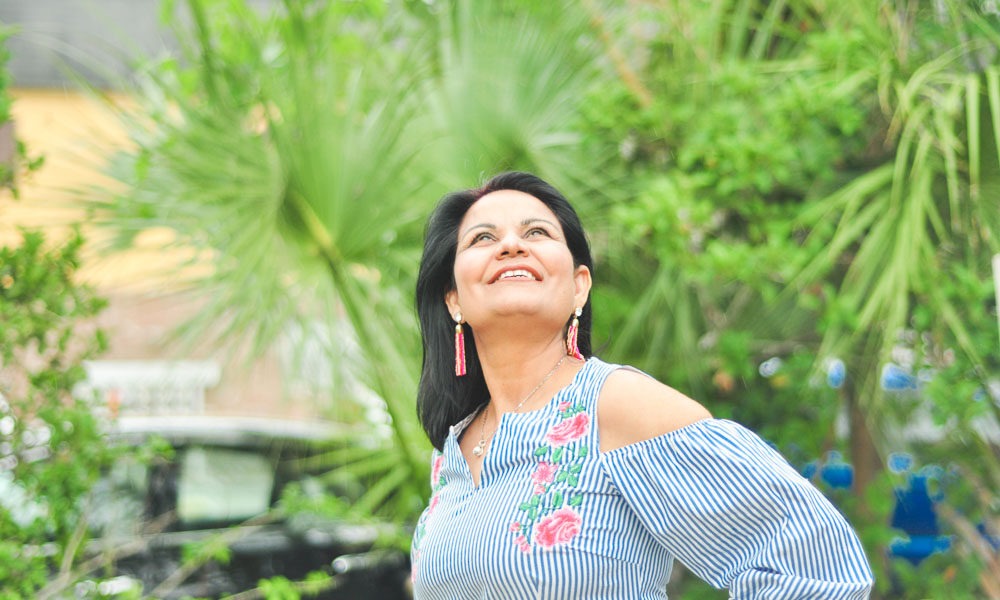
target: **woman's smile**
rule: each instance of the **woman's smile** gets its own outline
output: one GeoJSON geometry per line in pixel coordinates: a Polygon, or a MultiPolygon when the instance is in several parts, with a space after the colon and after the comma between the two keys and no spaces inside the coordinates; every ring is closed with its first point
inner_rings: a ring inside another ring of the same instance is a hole
{"type": "Polygon", "coordinates": [[[529,270],[524,268],[504,268],[494,277],[491,283],[495,283],[501,281],[537,281],[541,278],[529,270]]]}

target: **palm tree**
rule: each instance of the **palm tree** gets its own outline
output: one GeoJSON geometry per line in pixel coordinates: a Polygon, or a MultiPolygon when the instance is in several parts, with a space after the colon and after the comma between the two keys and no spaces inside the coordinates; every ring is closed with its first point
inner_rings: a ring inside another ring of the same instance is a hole
{"type": "MultiPolygon", "coordinates": [[[[411,301],[423,220],[443,190],[474,185],[487,174],[510,168],[530,169],[556,180],[575,182],[573,121],[577,105],[595,75],[580,58],[579,26],[539,7],[531,20],[515,10],[463,1],[441,6],[433,16],[413,6],[383,11],[374,5],[288,1],[273,15],[260,15],[241,2],[188,1],[192,26],[175,26],[186,50],[184,62],[167,60],[146,71],[139,89],[140,109],[123,115],[135,146],[114,158],[110,172],[124,187],[93,201],[95,221],[115,232],[115,246],[125,246],[141,231],[165,227],[212,267],[209,274],[184,280],[190,291],[206,298],[207,307],[181,330],[182,336],[226,343],[243,338],[255,352],[268,348],[296,323],[298,330],[347,324],[348,344],[357,346],[357,360],[335,360],[336,367],[354,371],[338,379],[364,383],[361,392],[375,392],[390,424],[388,437],[342,440],[319,460],[366,483],[366,491],[352,506],[356,515],[379,515],[403,522],[414,520],[427,492],[429,448],[412,408],[421,353],[411,301]]],[[[326,337],[344,336],[343,326],[326,337]]]]}
{"type": "MultiPolygon", "coordinates": [[[[1000,134],[1000,71],[994,63],[1000,46],[1000,29],[975,6],[942,0],[925,6],[894,2],[884,6],[877,25],[864,30],[867,52],[853,71],[866,88],[876,90],[884,125],[876,130],[882,139],[874,138],[885,149],[882,159],[833,193],[817,199],[802,213],[800,223],[811,230],[809,257],[789,289],[825,280],[830,291],[828,323],[819,353],[847,357],[855,377],[850,402],[871,426],[878,428],[882,455],[890,449],[911,447],[895,396],[884,391],[880,370],[901,347],[916,352],[913,370],[935,371],[952,385],[942,394],[939,386],[928,386],[927,396],[946,422],[958,417],[967,429],[976,417],[1000,421],[1000,407],[994,402],[973,403],[973,393],[960,393],[970,382],[985,389],[996,375],[997,349],[993,336],[983,337],[982,330],[992,330],[993,319],[985,307],[991,304],[990,259],[1000,248],[1000,215],[995,208],[1000,179],[996,150],[1000,134]]],[[[969,484],[977,488],[979,501],[966,506],[966,518],[981,519],[988,532],[999,526],[990,508],[1000,487],[1000,463],[990,441],[966,429],[946,460],[965,467],[969,484]]],[[[980,573],[981,591],[990,597],[1000,597],[1000,582],[996,578],[999,554],[985,550],[980,534],[944,503],[941,511],[984,567],[980,573]]],[[[876,457],[856,461],[861,481],[870,481],[877,466],[876,457]]],[[[844,27],[857,25],[857,17],[848,12],[836,16],[844,27]]]]}
{"type": "MultiPolygon", "coordinates": [[[[941,356],[954,356],[966,368],[957,376],[978,386],[995,374],[997,354],[990,307],[989,262],[998,245],[996,140],[1000,139],[1000,75],[995,64],[999,38],[995,21],[968,2],[907,3],[721,0],[703,3],[673,2],[618,11],[622,31],[658,24],[643,44],[621,32],[619,38],[634,45],[626,66],[640,75],[621,79],[633,110],[622,110],[624,138],[639,203],[620,209],[614,222],[634,244],[616,272],[623,290],[641,290],[615,347],[652,371],[666,370],[693,390],[716,374],[716,388],[733,387],[720,341],[746,335],[745,361],[807,348],[819,359],[839,357],[847,363],[848,381],[839,391],[850,410],[855,483],[860,492],[872,481],[889,451],[901,447],[899,412],[905,403],[880,388],[881,369],[905,336],[928,341],[913,350],[945,375],[941,356]],[[674,349],[665,361],[660,351],[674,349]]],[[[986,465],[980,491],[1000,488],[996,455],[986,444],[951,458],[986,465]]],[[[971,393],[946,404],[952,415],[970,413],[971,393]]],[[[996,419],[997,408],[986,401],[978,412],[996,419]]],[[[976,515],[985,514],[996,493],[988,493],[976,515]]]]}
{"type": "Polygon", "coordinates": [[[416,73],[404,51],[390,46],[393,23],[372,18],[363,8],[334,3],[323,9],[287,1],[282,14],[260,15],[242,3],[188,2],[194,26],[176,28],[186,50],[184,63],[167,60],[144,73],[138,110],[122,114],[135,146],[114,156],[109,171],[123,186],[94,200],[95,220],[115,233],[116,245],[127,245],[138,232],[165,227],[175,235],[174,244],[194,248],[195,260],[209,263],[211,269],[179,281],[207,301],[204,310],[182,330],[183,337],[201,336],[228,348],[244,339],[255,354],[273,345],[297,323],[300,331],[346,323],[337,346],[357,345],[360,361],[336,365],[353,371],[338,379],[360,382],[378,397],[392,425],[389,439],[372,439],[371,428],[342,443],[329,458],[351,466],[356,476],[372,483],[355,505],[360,513],[407,517],[422,506],[428,446],[414,418],[411,400],[419,358],[419,345],[406,288],[411,284],[417,229],[427,206],[419,201],[427,181],[412,170],[419,147],[406,136],[415,106],[410,90],[416,73]],[[372,39],[387,41],[379,53],[366,52],[372,39]]]}

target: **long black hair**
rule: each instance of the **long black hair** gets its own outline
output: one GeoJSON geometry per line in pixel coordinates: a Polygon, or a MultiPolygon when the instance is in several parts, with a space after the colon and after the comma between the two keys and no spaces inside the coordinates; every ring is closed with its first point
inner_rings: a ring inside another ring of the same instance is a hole
{"type": "MultiPolygon", "coordinates": [[[[454,272],[459,226],[469,208],[480,198],[494,191],[513,190],[529,194],[544,203],[557,217],[576,266],[585,265],[593,272],[593,263],[589,244],[577,213],[561,193],[548,183],[534,175],[522,172],[508,172],[494,176],[481,187],[454,192],[444,196],[428,219],[422,256],[416,286],[416,306],[419,318],[423,347],[423,362],[417,398],[417,412],[424,429],[433,445],[441,451],[450,426],[460,421],[487,400],[489,394],[469,326],[464,323],[467,372],[465,376],[457,377],[454,372],[454,338],[455,324],[444,301],[446,294],[455,288],[454,272]]],[[[584,357],[591,356],[591,305],[589,297],[579,319],[578,346],[584,357]]],[[[567,326],[573,316],[567,314],[567,326]]]]}

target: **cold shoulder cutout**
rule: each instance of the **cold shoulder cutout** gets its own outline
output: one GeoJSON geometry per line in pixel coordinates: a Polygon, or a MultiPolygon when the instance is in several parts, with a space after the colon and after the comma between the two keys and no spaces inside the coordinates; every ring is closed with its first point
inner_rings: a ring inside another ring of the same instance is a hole
{"type": "Polygon", "coordinates": [[[698,402],[642,372],[630,367],[622,367],[609,375],[598,400],[598,421],[601,451],[605,452],[666,434],[711,416],[710,412],[698,402]]]}

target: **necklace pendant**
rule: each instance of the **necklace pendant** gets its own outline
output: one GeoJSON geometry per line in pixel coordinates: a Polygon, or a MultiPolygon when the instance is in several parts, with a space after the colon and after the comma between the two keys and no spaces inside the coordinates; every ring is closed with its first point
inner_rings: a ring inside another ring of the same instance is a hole
{"type": "Polygon", "coordinates": [[[472,452],[474,456],[478,457],[483,456],[485,443],[481,440],[477,445],[473,447],[472,452]]]}

